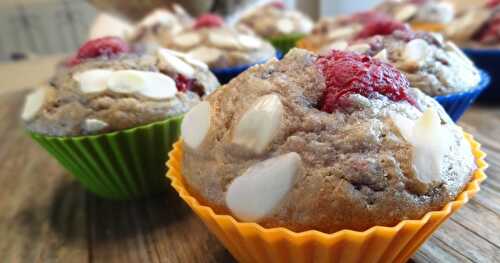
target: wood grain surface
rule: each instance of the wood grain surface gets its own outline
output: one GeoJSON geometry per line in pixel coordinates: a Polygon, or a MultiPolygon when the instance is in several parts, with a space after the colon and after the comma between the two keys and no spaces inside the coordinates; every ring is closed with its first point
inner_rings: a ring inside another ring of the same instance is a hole
{"type": "MultiPolygon", "coordinates": [[[[25,134],[18,120],[19,113],[26,90],[0,92],[0,187],[0,262],[212,262],[234,262],[233,258],[208,231],[201,222],[173,192],[145,200],[130,202],[122,202],[102,200],[85,191],[43,150],[25,134]]],[[[487,172],[489,177],[481,187],[479,194],[442,226],[421,248],[413,257],[413,262],[500,262],[500,108],[475,107],[466,114],[461,124],[479,140],[488,154],[487,160],[490,166],[487,172]]]]}

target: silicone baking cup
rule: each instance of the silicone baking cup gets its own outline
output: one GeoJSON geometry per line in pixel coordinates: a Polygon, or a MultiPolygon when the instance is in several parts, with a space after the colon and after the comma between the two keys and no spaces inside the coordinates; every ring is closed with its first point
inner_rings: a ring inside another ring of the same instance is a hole
{"type": "Polygon", "coordinates": [[[484,160],[485,153],[480,150],[480,144],[475,141],[470,134],[463,134],[470,144],[478,167],[474,172],[471,180],[456,200],[449,203],[439,211],[430,211],[419,220],[405,220],[393,227],[375,226],[363,232],[344,230],[330,234],[313,230],[297,233],[284,228],[265,228],[256,223],[248,223],[238,222],[233,216],[216,214],[210,207],[200,204],[188,191],[182,178],[182,147],[180,141],[175,144],[167,165],[169,169],[167,176],[171,180],[171,184],[181,197],[202,220],[209,229],[224,245],[239,262],[341,262],[345,263],[354,262],[406,262],[415,252],[440,225],[479,191],[479,184],[487,178],[484,172],[487,166],[484,160]]]}
{"type": "Polygon", "coordinates": [[[455,93],[443,96],[435,96],[434,98],[442,105],[445,110],[456,123],[465,112],[487,88],[490,84],[490,78],[489,74],[482,70],[480,70],[481,80],[479,84],[474,88],[470,90],[465,92],[455,93]]]}
{"type": "Polygon", "coordinates": [[[73,137],[53,137],[30,132],[31,137],[57,159],[62,166],[78,179],[85,188],[104,198],[115,199],[135,199],[165,191],[169,189],[164,177],[166,170],[164,163],[168,153],[172,148],[173,143],[178,140],[180,133],[180,125],[183,117],[174,117],[169,119],[121,131],[97,135],[73,137]]]}
{"type": "Polygon", "coordinates": [[[489,73],[491,77],[491,84],[489,88],[485,90],[482,94],[478,99],[479,102],[490,103],[494,103],[498,104],[500,101],[500,67],[498,63],[500,60],[500,49],[478,49],[466,48],[462,51],[474,62],[476,66],[483,69],[489,73]]]}
{"type": "MultiPolygon", "coordinates": [[[[216,76],[218,80],[221,85],[226,84],[231,80],[249,68],[255,65],[262,64],[267,62],[267,59],[266,61],[262,61],[258,63],[252,64],[247,64],[233,67],[221,68],[217,68],[211,69],[212,73],[216,76]]],[[[280,51],[277,51],[275,55],[276,59],[281,59],[283,55],[280,51]]]]}
{"type": "Polygon", "coordinates": [[[306,35],[304,34],[288,34],[290,35],[286,35],[275,37],[266,38],[273,46],[283,54],[285,54],[291,49],[295,47],[298,42],[299,41],[306,35]]]}

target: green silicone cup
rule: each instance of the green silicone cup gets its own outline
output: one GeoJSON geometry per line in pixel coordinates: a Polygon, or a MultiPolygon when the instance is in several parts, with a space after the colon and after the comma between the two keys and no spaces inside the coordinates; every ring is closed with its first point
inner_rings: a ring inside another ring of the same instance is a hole
{"type": "Polygon", "coordinates": [[[53,137],[30,132],[31,137],[53,156],[90,191],[104,198],[121,200],[136,199],[165,191],[170,188],[164,177],[166,171],[165,164],[168,153],[180,135],[180,125],[182,121],[182,115],[165,120],[121,131],[97,135],[73,137],[53,137]]]}
{"type": "Polygon", "coordinates": [[[295,34],[285,35],[277,37],[271,37],[267,39],[275,48],[282,52],[283,56],[284,55],[291,49],[295,47],[297,42],[305,36],[306,35],[297,33],[295,34]]]}

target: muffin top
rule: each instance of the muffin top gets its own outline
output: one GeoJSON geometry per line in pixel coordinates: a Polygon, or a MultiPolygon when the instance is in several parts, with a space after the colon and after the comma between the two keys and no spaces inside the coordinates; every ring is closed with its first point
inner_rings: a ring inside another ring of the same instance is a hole
{"type": "Polygon", "coordinates": [[[139,126],[183,114],[200,101],[201,97],[210,93],[219,86],[218,81],[205,64],[190,57],[168,49],[158,49],[156,53],[139,55],[126,52],[126,44],[118,39],[106,38],[89,41],[83,45],[69,67],[58,71],[49,83],[37,89],[27,96],[23,112],[21,117],[29,131],[52,136],[76,136],[111,132],[139,126]],[[120,42],[123,46],[115,46],[120,42]]]}
{"type": "Polygon", "coordinates": [[[177,34],[166,42],[166,47],[183,52],[187,53],[193,57],[206,63],[211,69],[218,68],[232,67],[257,63],[264,61],[275,56],[275,49],[267,42],[256,36],[248,30],[241,28],[234,28],[224,25],[223,19],[215,15],[207,14],[198,18],[194,25],[177,34]]]}
{"type": "Polygon", "coordinates": [[[343,229],[364,230],[376,225],[392,226],[405,219],[416,219],[456,198],[468,181],[475,166],[469,145],[464,138],[461,129],[454,124],[438,103],[418,90],[410,88],[407,79],[392,66],[371,57],[355,53],[335,51],[326,56],[318,56],[301,49],[292,49],[282,61],[273,60],[265,64],[253,67],[210,95],[186,114],[182,125],[183,149],[183,176],[190,191],[204,204],[209,205],[218,213],[228,213],[243,221],[257,222],[266,227],[284,227],[296,231],[313,229],[325,232],[332,232],[343,229]]]}
{"type": "Polygon", "coordinates": [[[393,19],[384,13],[372,11],[366,11],[347,16],[339,16],[335,18],[326,17],[319,20],[310,34],[301,40],[300,45],[309,50],[322,54],[326,54],[332,49],[345,49],[348,41],[370,37],[376,35],[385,35],[390,34],[395,30],[409,30],[409,26],[393,19]]]}
{"type": "Polygon", "coordinates": [[[399,21],[409,23],[416,30],[430,31],[433,32],[437,31],[439,32],[444,30],[448,24],[453,20],[456,13],[455,6],[448,1],[432,0],[425,0],[421,1],[407,0],[403,1],[397,0],[393,0],[389,1],[385,1],[375,8],[377,10],[387,14],[399,21]]]}
{"type": "Polygon", "coordinates": [[[132,43],[137,43],[146,44],[154,46],[164,46],[165,42],[175,34],[179,32],[184,28],[189,26],[193,23],[193,19],[180,5],[174,4],[171,9],[167,9],[163,8],[155,10],[143,18],[135,27],[128,40],[132,43]]]}
{"type": "Polygon", "coordinates": [[[500,1],[492,0],[485,4],[481,4],[464,10],[450,23],[445,33],[451,39],[460,44],[460,46],[476,48],[487,47],[500,47],[500,1]]]}
{"type": "Polygon", "coordinates": [[[267,38],[277,37],[285,35],[296,34],[307,34],[312,30],[313,24],[312,20],[310,18],[298,11],[287,9],[285,3],[278,1],[252,8],[243,15],[237,23],[248,27],[262,37],[267,38]]]}
{"type": "Polygon", "coordinates": [[[402,31],[396,31],[390,35],[382,36],[377,36],[355,42],[348,48],[376,57],[392,64],[406,75],[412,86],[421,90],[428,95],[435,96],[446,95],[469,90],[475,88],[481,80],[480,73],[473,63],[453,42],[447,41],[443,41],[443,37],[437,33],[402,31]]]}

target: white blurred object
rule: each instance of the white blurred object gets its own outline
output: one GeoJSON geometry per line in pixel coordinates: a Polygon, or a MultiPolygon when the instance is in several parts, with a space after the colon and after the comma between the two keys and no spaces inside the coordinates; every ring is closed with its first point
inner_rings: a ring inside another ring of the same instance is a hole
{"type": "Polygon", "coordinates": [[[96,18],[90,28],[89,33],[89,39],[93,39],[108,36],[114,36],[124,38],[128,35],[133,31],[133,26],[125,20],[106,13],[100,13],[96,18]]]}
{"type": "MultiPolygon", "coordinates": [[[[334,1],[328,0],[319,0],[320,2],[319,8],[320,12],[319,11],[319,16],[332,16],[340,14],[350,14],[361,11],[366,11],[383,2],[383,0],[359,0],[355,1],[349,0],[338,0],[334,1]]],[[[308,1],[302,0],[298,1],[303,1],[307,2],[308,1]]]]}

